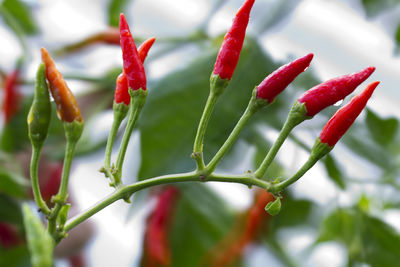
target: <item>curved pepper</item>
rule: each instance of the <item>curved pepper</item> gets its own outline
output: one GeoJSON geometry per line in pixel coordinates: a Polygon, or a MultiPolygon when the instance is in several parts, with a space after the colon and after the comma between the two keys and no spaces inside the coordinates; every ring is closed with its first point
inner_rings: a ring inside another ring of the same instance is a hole
{"type": "Polygon", "coordinates": [[[68,87],[60,72],[57,69],[53,60],[45,48],[41,48],[42,60],[45,63],[46,77],[49,83],[51,93],[56,103],[57,107],[57,112],[61,120],[67,122],[71,122],[75,121],[82,122],[82,119],[79,107],[78,108],[77,102],[74,96],[68,87]]]}
{"type": "Polygon", "coordinates": [[[140,59],[143,64],[147,56],[148,52],[154,43],[156,39],[155,37],[151,37],[142,43],[138,49],[138,51],[139,59],[140,59]]]}
{"type": "Polygon", "coordinates": [[[123,68],[128,80],[128,86],[133,90],[137,90],[139,89],[146,90],[146,77],[143,65],[138,53],[136,46],[125,17],[121,12],[120,17],[120,43],[122,51],[123,57],[123,68]]]}
{"type": "Polygon", "coordinates": [[[226,79],[230,80],[232,76],[238,62],[240,54],[243,44],[245,36],[246,29],[248,24],[250,12],[255,0],[246,0],[246,1],[237,13],[230,29],[225,36],[217,57],[213,72],[214,75],[218,75],[222,79],[226,79]]]}
{"type": "Polygon", "coordinates": [[[50,97],[46,81],[45,70],[45,66],[42,62],[39,67],[37,73],[35,83],[35,92],[33,102],[30,109],[27,120],[28,126],[28,133],[31,141],[33,145],[41,145],[47,137],[51,116],[51,108],[50,97]]]}
{"type": "Polygon", "coordinates": [[[311,53],[307,55],[289,63],[283,66],[276,70],[265,78],[256,88],[257,92],[257,98],[260,98],[266,100],[271,103],[277,95],[281,93],[298,75],[306,70],[309,66],[313,58],[313,54],[311,53]]]}
{"type": "Polygon", "coordinates": [[[307,116],[313,116],[322,110],[331,105],[332,105],[341,100],[354,91],[356,87],[366,80],[374,71],[376,67],[369,67],[359,72],[339,77],[329,80],[314,87],[304,93],[297,101],[301,103],[304,103],[307,110],[307,116]]]}
{"type": "Polygon", "coordinates": [[[366,105],[369,99],[377,86],[378,86],[379,82],[378,81],[370,84],[367,87],[362,93],[352,98],[350,102],[346,105],[341,108],[335,113],[324,127],[320,135],[319,139],[321,143],[326,143],[332,148],[350,127],[366,105]]]}

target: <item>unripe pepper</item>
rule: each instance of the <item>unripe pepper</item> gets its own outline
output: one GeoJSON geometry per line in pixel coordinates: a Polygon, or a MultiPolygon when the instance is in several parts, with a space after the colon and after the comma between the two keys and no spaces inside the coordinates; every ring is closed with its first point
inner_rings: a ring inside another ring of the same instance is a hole
{"type": "Polygon", "coordinates": [[[78,108],[77,102],[74,96],[68,87],[60,72],[57,69],[53,60],[50,56],[48,52],[45,48],[41,48],[42,60],[45,63],[46,77],[49,83],[51,93],[56,103],[57,107],[57,112],[61,120],[65,122],[71,122],[75,121],[82,122],[82,119],[79,107],[78,108]]]}
{"type": "Polygon", "coordinates": [[[277,95],[281,93],[299,74],[303,72],[308,68],[313,57],[312,53],[307,55],[289,63],[283,66],[276,70],[265,78],[256,88],[257,92],[257,98],[267,100],[270,104],[277,95]]]}
{"type": "Polygon", "coordinates": [[[350,102],[346,105],[341,108],[335,113],[324,127],[320,135],[319,139],[321,143],[325,143],[332,147],[333,147],[344,134],[350,127],[366,105],[369,99],[377,86],[378,86],[379,82],[378,81],[370,84],[367,87],[362,93],[352,98],[350,102]]]}
{"type": "Polygon", "coordinates": [[[37,145],[38,146],[42,145],[47,136],[48,132],[49,125],[51,117],[51,106],[49,93],[48,88],[46,81],[45,70],[45,66],[42,62],[38,69],[36,78],[35,83],[35,92],[33,102],[30,109],[27,120],[28,124],[28,129],[29,137],[33,145],[37,145]]]}
{"type": "Polygon", "coordinates": [[[356,87],[366,80],[374,71],[376,67],[369,67],[356,73],[343,76],[332,79],[318,85],[305,92],[298,100],[299,103],[304,103],[307,111],[306,115],[311,117],[318,113],[322,110],[329,106],[334,104],[339,101],[343,99],[354,91],[356,87]]]}
{"type": "Polygon", "coordinates": [[[231,27],[225,36],[217,57],[213,72],[214,75],[218,75],[222,79],[226,79],[230,80],[237,65],[244,40],[247,26],[248,25],[250,12],[255,0],[246,0],[242,7],[240,8],[235,17],[231,27]]]}
{"type": "Polygon", "coordinates": [[[143,65],[140,59],[136,46],[125,17],[121,12],[120,17],[120,43],[122,51],[123,57],[123,68],[128,80],[128,86],[133,90],[137,90],[139,89],[146,90],[146,77],[143,65]]]}

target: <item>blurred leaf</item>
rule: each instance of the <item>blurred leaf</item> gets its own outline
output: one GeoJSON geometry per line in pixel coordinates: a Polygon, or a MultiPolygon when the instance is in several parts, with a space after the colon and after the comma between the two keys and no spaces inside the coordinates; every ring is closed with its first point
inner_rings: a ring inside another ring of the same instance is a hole
{"type": "Polygon", "coordinates": [[[172,253],[172,266],[176,267],[199,266],[204,266],[199,264],[206,260],[206,257],[209,252],[232,226],[234,217],[224,202],[213,192],[204,185],[199,183],[192,183],[183,185],[181,191],[182,195],[179,201],[173,220],[173,225],[170,234],[172,253]]]}
{"type": "Polygon", "coordinates": [[[397,7],[395,6],[399,4],[400,4],[400,0],[362,0],[362,3],[367,14],[367,16],[372,17],[377,15],[382,12],[391,8],[397,7]]]}
{"type": "Polygon", "coordinates": [[[30,185],[29,181],[25,178],[11,171],[7,171],[7,170],[0,166],[0,192],[11,196],[18,197],[26,197],[30,185]]]}
{"type": "MultiPolygon", "coordinates": [[[[163,79],[151,90],[142,117],[147,119],[140,121],[142,161],[140,173],[141,179],[167,172],[185,171],[195,167],[194,162],[190,157],[194,138],[197,127],[209,90],[209,78],[216,55],[216,49],[214,52],[199,58],[194,63],[183,70],[174,73],[163,79]]],[[[245,108],[250,98],[252,88],[274,69],[275,65],[263,52],[254,40],[249,39],[245,43],[239,63],[233,79],[226,91],[219,101],[210,122],[205,140],[205,156],[207,160],[224,141],[245,108]]]]}
{"type": "Polygon", "coordinates": [[[368,109],[366,119],[366,124],[369,130],[374,141],[383,146],[386,146],[392,143],[394,138],[396,135],[398,128],[398,120],[394,118],[389,118],[385,119],[381,118],[375,113],[368,109]]]}
{"type": "Polygon", "coordinates": [[[397,52],[400,52],[400,22],[399,25],[398,24],[397,29],[395,33],[395,41],[397,45],[397,52]]]}
{"type": "Polygon", "coordinates": [[[124,9],[129,0],[111,0],[109,1],[108,10],[108,20],[109,26],[118,27],[119,27],[119,19],[120,13],[124,12],[124,9]]]}
{"type": "MultiPolygon", "coordinates": [[[[22,224],[22,213],[19,204],[12,198],[1,193],[0,194],[0,221],[6,222],[18,225],[22,224]]],[[[1,263],[0,266],[2,266],[1,263]]]]}
{"type": "Polygon", "coordinates": [[[323,162],[324,164],[328,175],[334,183],[342,189],[345,189],[346,185],[344,180],[344,176],[342,172],[334,158],[330,155],[328,155],[324,158],[323,162]]]}
{"type": "MultiPolygon", "coordinates": [[[[7,10],[9,14],[13,17],[15,21],[23,31],[24,33],[29,34],[34,34],[38,32],[38,28],[29,8],[24,2],[17,0],[3,0],[2,4],[3,8],[7,10]]],[[[11,22],[5,18],[7,24],[10,24],[11,22]]]]}
{"type": "Polygon", "coordinates": [[[30,267],[31,265],[30,263],[29,252],[26,246],[24,245],[4,250],[0,248],[0,266],[15,267],[30,267]]]}
{"type": "Polygon", "coordinates": [[[347,245],[350,245],[357,231],[356,218],[356,212],[349,209],[337,209],[324,219],[317,242],[334,241],[338,241],[347,245]]]}
{"type": "Polygon", "coordinates": [[[50,235],[46,230],[43,224],[39,218],[34,215],[27,203],[23,204],[23,211],[24,223],[26,234],[27,242],[31,257],[31,262],[34,267],[51,267],[53,260],[53,250],[54,246],[52,237],[50,235]]]}

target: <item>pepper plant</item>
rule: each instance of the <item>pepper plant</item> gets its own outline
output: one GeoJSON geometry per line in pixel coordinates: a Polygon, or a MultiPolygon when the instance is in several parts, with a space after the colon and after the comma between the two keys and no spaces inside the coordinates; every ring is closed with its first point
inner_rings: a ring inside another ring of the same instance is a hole
{"type": "MultiPolygon", "coordinates": [[[[127,148],[134,130],[140,122],[146,126],[146,110],[157,101],[150,98],[150,103],[146,103],[153,90],[147,83],[146,72],[143,64],[156,38],[146,39],[138,49],[124,14],[119,16],[119,30],[93,36],[75,45],[65,47],[59,54],[72,52],[100,39],[107,43],[119,43],[122,50],[123,69],[115,81],[115,91],[113,105],[113,122],[105,146],[104,165],[99,168],[115,191],[92,207],[73,216],[69,216],[70,204],[67,191],[72,161],[79,147],[78,143],[82,135],[85,118],[75,97],[69,89],[50,54],[45,48],[41,48],[42,62],[38,68],[35,83],[35,93],[27,120],[29,137],[32,147],[30,170],[31,185],[36,205],[45,222],[39,220],[28,206],[23,207],[25,229],[32,266],[52,266],[53,250],[62,240],[67,238],[70,231],[116,201],[123,200],[129,203],[134,195],[145,189],[162,185],[156,206],[148,221],[149,228],[145,235],[144,244],[145,250],[143,261],[149,266],[170,264],[174,256],[166,244],[170,223],[168,218],[174,212],[174,204],[181,194],[185,193],[185,185],[179,189],[171,185],[194,183],[194,188],[202,190],[201,183],[211,182],[234,183],[259,188],[253,203],[245,217],[243,234],[231,233],[237,240],[226,252],[241,253],[247,243],[256,238],[254,230],[260,225],[264,214],[278,215],[281,209],[285,209],[285,202],[281,203],[285,189],[302,177],[320,160],[334,165],[332,158],[327,155],[350,127],[364,108],[379,82],[370,83],[366,89],[337,111],[323,128],[313,147],[309,148],[300,142],[298,144],[310,150],[309,158],[293,175],[286,177],[271,175],[278,152],[288,137],[296,141],[292,131],[298,125],[319,115],[321,111],[344,99],[349,95],[374,72],[375,67],[369,67],[354,73],[334,78],[316,85],[298,97],[290,109],[286,107],[288,114],[277,138],[270,148],[265,144],[260,152],[259,164],[253,169],[249,166],[249,171],[238,175],[225,174],[218,171],[218,167],[240,136],[246,135],[249,124],[264,110],[271,109],[282,92],[308,69],[314,57],[312,52],[272,71],[257,85],[252,88],[241,88],[243,95],[247,95],[248,103],[241,116],[214,154],[208,158],[207,140],[214,130],[209,124],[221,114],[214,111],[230,92],[230,88],[245,40],[245,34],[254,0],[246,0],[238,11],[230,29],[225,36],[217,56],[209,81],[209,94],[201,116],[193,138],[193,150],[190,156],[193,160],[193,167],[185,172],[162,175],[147,175],[156,171],[158,165],[141,177],[147,177],[132,184],[125,183],[128,174],[122,172],[124,165],[129,164],[126,158],[127,148]],[[40,187],[39,162],[47,137],[51,138],[50,122],[55,111],[62,123],[66,142],[60,183],[56,186],[56,192],[50,194],[51,200],[46,198],[40,187]],[[116,147],[115,143],[119,130],[123,130],[122,143],[116,147]],[[53,97],[56,107],[52,107],[49,92],[53,97]],[[111,158],[114,150],[118,151],[116,159],[111,158]],[[156,248],[155,241],[161,246],[156,248]],[[266,211],[260,212],[260,206],[266,211]]],[[[229,263],[224,253],[217,255],[210,254],[210,259],[200,261],[212,262],[216,267],[229,263]]],[[[146,133],[147,142],[162,132],[146,133]]],[[[6,118],[12,117],[13,109],[8,105],[6,118]]],[[[186,194],[195,194],[191,188],[187,188],[186,194]]],[[[16,80],[17,72],[8,79],[16,80]]]]}

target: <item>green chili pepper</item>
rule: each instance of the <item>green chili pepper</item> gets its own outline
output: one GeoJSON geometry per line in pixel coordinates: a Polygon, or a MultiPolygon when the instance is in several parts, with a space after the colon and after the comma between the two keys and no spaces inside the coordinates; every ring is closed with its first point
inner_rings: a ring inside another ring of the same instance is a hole
{"type": "Polygon", "coordinates": [[[50,121],[51,113],[51,106],[49,93],[47,83],[46,84],[45,68],[44,64],[40,64],[38,69],[36,78],[35,83],[35,90],[34,99],[27,119],[28,125],[29,136],[32,144],[34,146],[40,147],[43,143],[47,136],[50,121]]]}

